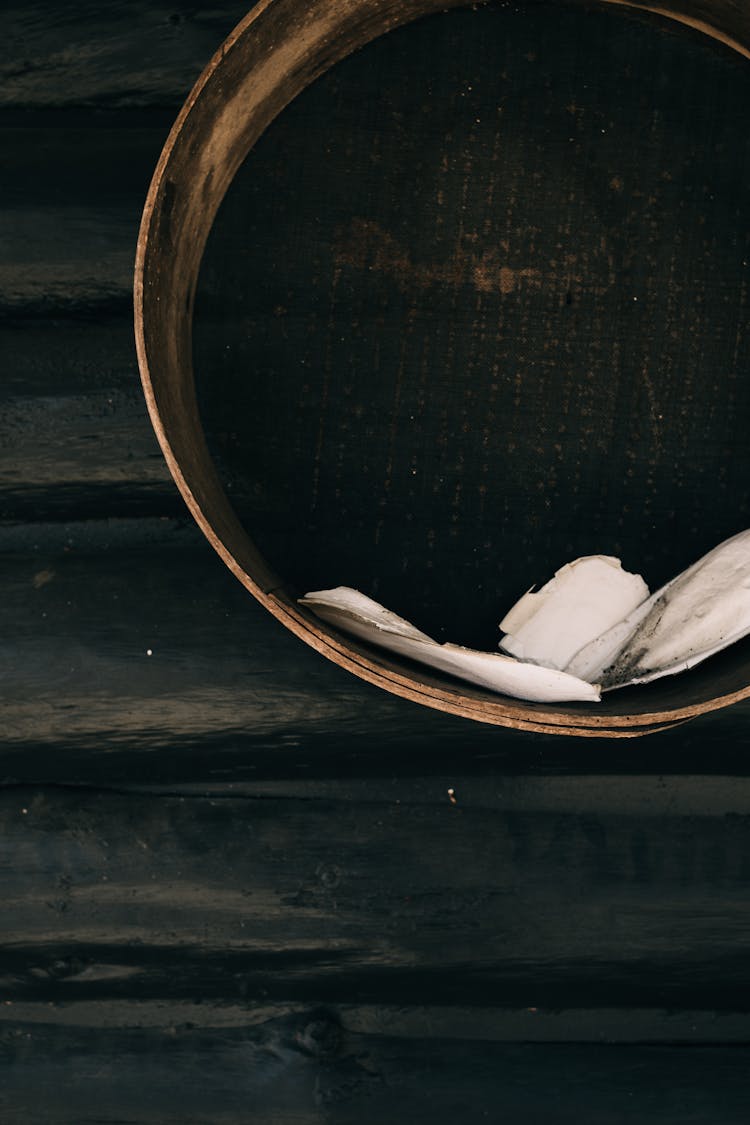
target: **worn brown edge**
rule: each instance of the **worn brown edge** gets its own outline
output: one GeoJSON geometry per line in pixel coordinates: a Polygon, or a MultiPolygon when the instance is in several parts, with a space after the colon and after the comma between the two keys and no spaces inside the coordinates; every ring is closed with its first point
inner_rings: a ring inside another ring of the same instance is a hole
{"type": "MultiPolygon", "coordinates": [[[[631,738],[671,728],[694,717],[750,698],[750,686],[682,707],[613,715],[599,709],[585,713],[568,708],[559,709],[496,697],[442,683],[437,677],[413,675],[388,658],[372,655],[296,606],[284,592],[284,583],[271,572],[237,521],[231,530],[246,540],[245,556],[250,555],[256,577],[241,562],[204,512],[204,507],[183,472],[163,420],[150,367],[144,315],[148,261],[157,200],[177,144],[198,100],[223,66],[227,54],[232,51],[279,5],[277,0],[261,0],[222,43],[192,89],[177,118],[159,158],[145,204],[138,239],[135,264],[134,295],[136,348],[144,393],[152,424],[170,471],[194,519],[226,565],[256,599],[298,637],[327,658],[362,679],[402,697],[435,709],[484,723],[540,733],[593,738],[631,738]]],[[[382,33],[433,11],[472,5],[463,0],[424,0],[413,4],[383,3],[378,0],[322,0],[304,5],[308,12],[313,6],[337,19],[340,12],[360,9],[373,17],[364,34],[348,51],[331,57],[320,72],[382,33]]],[[[652,14],[692,28],[750,59],[750,51],[725,31],[691,15],[636,0],[598,0],[604,4],[652,14]]],[[[220,198],[206,220],[206,237],[212,223],[220,198]]]]}
{"type": "Polygon", "coordinates": [[[750,46],[746,47],[738,40],[719,27],[708,23],[706,20],[681,13],[658,4],[645,3],[640,0],[598,0],[602,3],[617,7],[622,7],[640,11],[677,22],[697,32],[715,40],[746,58],[750,59],[750,46]]]}

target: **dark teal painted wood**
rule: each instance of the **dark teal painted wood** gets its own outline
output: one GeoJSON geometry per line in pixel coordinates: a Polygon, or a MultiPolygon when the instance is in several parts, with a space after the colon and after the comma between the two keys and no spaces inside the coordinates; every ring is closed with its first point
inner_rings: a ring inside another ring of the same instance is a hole
{"type": "Polygon", "coordinates": [[[433,713],[366,686],[307,649],[252,602],[186,519],[152,434],[140,393],[133,346],[129,287],[139,210],[163,139],[188,88],[244,7],[115,3],[102,10],[43,1],[0,12],[0,591],[0,1117],[4,1123],[241,1123],[525,1121],[731,1125],[747,1120],[750,747],[747,705],[635,742],[562,739],[494,729],[433,713]]]}

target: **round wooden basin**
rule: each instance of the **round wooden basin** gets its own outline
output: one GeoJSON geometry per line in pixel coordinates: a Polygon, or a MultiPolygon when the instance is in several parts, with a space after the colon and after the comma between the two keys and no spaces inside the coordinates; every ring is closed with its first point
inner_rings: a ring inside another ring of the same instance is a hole
{"type": "Polygon", "coordinates": [[[654,588],[750,521],[750,476],[743,424],[748,400],[746,177],[750,159],[740,108],[750,96],[750,16],[731,0],[678,0],[665,4],[536,2],[468,7],[452,0],[272,0],[259,3],[219,49],[187,100],[162,153],[144,209],[136,262],[135,315],[140,370],[151,418],[172,474],[194,518],[231,571],[289,630],[341,667],[399,696],[486,723],[557,734],[633,737],[730,704],[750,695],[750,646],[742,642],[689,673],[607,695],[600,704],[542,705],[506,698],[394,659],[331,629],[297,605],[302,592],[341,584],[357,586],[441,640],[492,649],[500,617],[521,594],[578,554],[615,553],[654,588]]]}

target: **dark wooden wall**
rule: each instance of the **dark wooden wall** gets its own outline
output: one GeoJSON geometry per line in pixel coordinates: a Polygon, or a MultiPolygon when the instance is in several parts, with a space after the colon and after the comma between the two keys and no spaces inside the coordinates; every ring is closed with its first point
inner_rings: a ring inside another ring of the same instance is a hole
{"type": "Polygon", "coordinates": [[[0,1120],[5,1123],[244,1123],[516,1121],[726,1125],[747,1121],[750,1026],[750,706],[739,706],[664,734],[630,742],[557,738],[491,729],[421,709],[362,684],[300,645],[244,593],[186,518],[146,418],[134,356],[130,288],[136,231],[149,177],[175,113],[207,58],[244,12],[243,6],[128,2],[70,7],[50,0],[0,10],[0,565],[2,569],[0,800],[0,1120]]]}

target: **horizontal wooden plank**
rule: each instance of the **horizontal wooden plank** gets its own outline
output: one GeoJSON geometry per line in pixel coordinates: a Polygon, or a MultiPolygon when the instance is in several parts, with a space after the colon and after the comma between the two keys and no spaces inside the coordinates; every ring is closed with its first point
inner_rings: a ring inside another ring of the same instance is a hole
{"type": "Polygon", "coordinates": [[[12,230],[13,246],[21,248],[21,260],[11,253],[0,271],[0,292],[8,305],[26,301],[48,309],[92,303],[105,308],[132,289],[132,262],[139,211],[136,202],[118,210],[113,207],[99,213],[83,205],[55,209],[27,208],[3,212],[0,230],[4,243],[10,244],[12,230]]]}
{"type": "Polygon", "coordinates": [[[14,2],[3,5],[0,21],[0,91],[0,106],[60,106],[77,105],[122,106],[180,105],[208,60],[234,26],[252,6],[251,0],[200,7],[185,0],[150,3],[140,0],[116,0],[104,8],[89,4],[67,7],[54,0],[36,0],[32,6],[14,2]]]}
{"type": "Polygon", "coordinates": [[[462,1121],[555,1121],[556,1125],[575,1125],[583,1119],[607,1125],[744,1125],[748,1053],[745,1048],[602,1047],[513,1045],[445,1041],[409,1042],[394,1037],[350,1034],[323,1013],[274,1018],[259,1026],[210,1033],[185,1024],[164,1030],[103,1031],[99,1028],[75,1030],[19,1024],[0,1039],[6,1062],[0,1101],[6,1125],[22,1125],[31,1120],[57,1125],[168,1125],[195,1125],[256,1122],[260,1125],[311,1125],[315,1123],[379,1125],[386,1119],[428,1125],[462,1121]]]}
{"type": "MultiPolygon", "coordinates": [[[[501,1043],[616,1044],[621,1045],[666,1044],[693,1046],[748,1045],[749,1014],[742,1012],[724,1012],[702,1009],[684,1010],[595,1007],[587,1009],[504,1008],[475,1005],[403,1005],[344,1003],[321,1006],[299,1003],[248,1002],[242,999],[235,1003],[158,997],[153,999],[117,999],[109,997],[103,1000],[25,1001],[0,999],[0,1038],[18,1024],[44,1032],[66,1028],[74,1035],[92,1027],[113,1032],[153,1029],[168,1033],[179,1027],[207,1032],[258,1028],[267,1022],[285,1020],[302,1027],[311,1021],[335,1022],[337,1029],[351,1035],[386,1037],[405,1040],[501,1043]]],[[[97,971],[87,970],[91,978],[97,971]]]]}
{"type": "Polygon", "coordinates": [[[209,999],[216,1003],[359,1004],[559,1010],[590,1008],[748,1013],[750,1007],[747,937],[750,911],[746,891],[750,817],[705,808],[699,816],[670,811],[668,783],[657,809],[562,810],[518,805],[491,774],[483,782],[496,800],[466,798],[455,807],[429,778],[421,779],[422,801],[409,799],[411,786],[394,786],[390,798],[355,799],[344,787],[326,799],[306,796],[300,783],[294,796],[193,797],[20,787],[0,793],[4,935],[0,992],[4,1001],[46,1003],[209,999]]]}
{"type": "Polygon", "coordinates": [[[142,203],[172,114],[65,112],[0,114],[0,149],[5,179],[0,223],[4,252],[0,273],[0,349],[5,367],[0,399],[0,519],[12,520],[119,515],[173,514],[182,510],[148,419],[137,369],[132,322],[133,259],[142,203]]]}
{"type": "Polygon", "coordinates": [[[4,178],[0,226],[4,250],[0,274],[0,302],[4,325],[19,315],[87,312],[93,322],[112,309],[130,315],[134,255],[140,215],[153,170],[175,113],[169,111],[152,113],[77,111],[11,113],[0,110],[1,164],[4,178]]]}
{"type": "Polygon", "coordinates": [[[112,515],[158,515],[179,513],[183,508],[150,424],[137,377],[132,373],[132,385],[125,389],[110,387],[81,394],[17,395],[0,409],[0,519],[11,520],[55,518],[75,513],[79,519],[112,515]]]}
{"type": "Polygon", "coordinates": [[[462,776],[498,767],[523,772],[589,771],[748,774],[748,706],[740,705],[664,734],[649,736],[638,747],[501,730],[429,711],[363,683],[306,647],[265,612],[235,580],[189,521],[124,519],[4,527],[0,533],[1,578],[5,592],[2,647],[3,717],[0,775],[7,780],[170,783],[240,781],[262,777],[391,776],[429,772],[462,776]]]}

